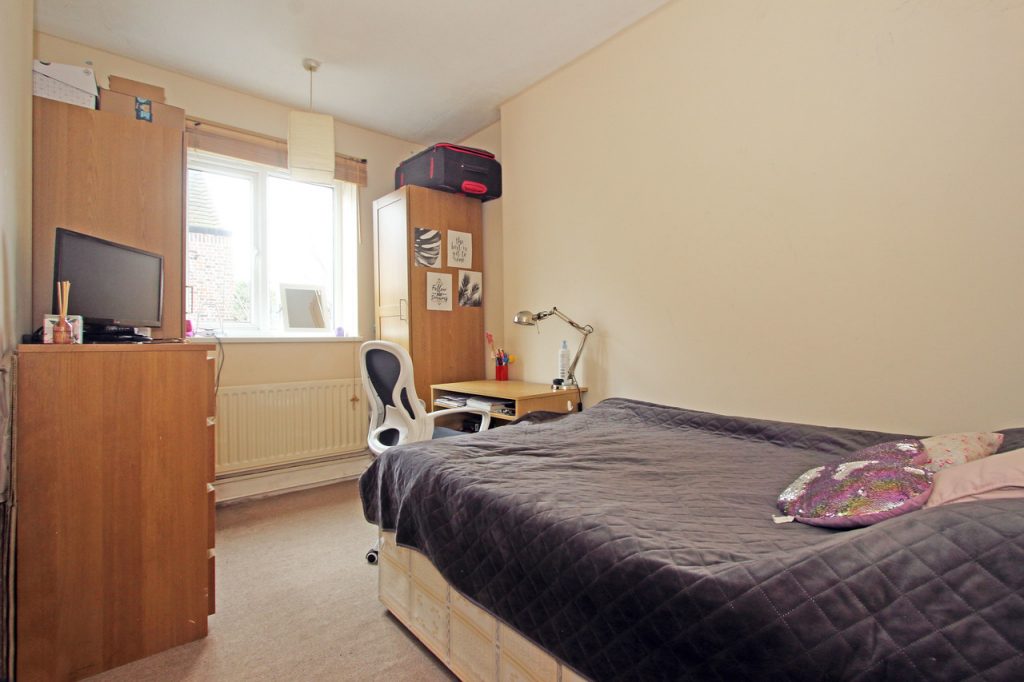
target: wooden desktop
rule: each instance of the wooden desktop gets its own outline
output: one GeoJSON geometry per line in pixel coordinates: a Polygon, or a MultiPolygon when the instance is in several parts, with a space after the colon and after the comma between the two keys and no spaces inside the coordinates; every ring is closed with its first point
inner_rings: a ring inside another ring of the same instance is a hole
{"type": "Polygon", "coordinates": [[[532,412],[545,411],[564,413],[575,412],[577,402],[581,402],[582,393],[588,392],[586,387],[559,389],[554,389],[548,384],[517,381],[475,380],[469,381],[437,384],[431,385],[431,403],[434,410],[445,406],[437,403],[439,396],[451,395],[500,399],[514,402],[514,412],[510,414],[490,412],[492,419],[512,421],[532,412]]]}

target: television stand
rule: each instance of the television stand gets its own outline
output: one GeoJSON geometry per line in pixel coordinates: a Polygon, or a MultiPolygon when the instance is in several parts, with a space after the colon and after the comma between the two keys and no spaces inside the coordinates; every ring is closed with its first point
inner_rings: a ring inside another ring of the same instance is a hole
{"type": "Polygon", "coordinates": [[[212,344],[91,346],[20,345],[19,349],[17,399],[18,444],[13,487],[17,510],[16,547],[17,583],[11,594],[18,606],[12,625],[17,644],[16,679],[22,680],[75,680],[205,636],[215,599],[214,504],[213,480],[215,431],[213,391],[214,365],[212,344]]]}

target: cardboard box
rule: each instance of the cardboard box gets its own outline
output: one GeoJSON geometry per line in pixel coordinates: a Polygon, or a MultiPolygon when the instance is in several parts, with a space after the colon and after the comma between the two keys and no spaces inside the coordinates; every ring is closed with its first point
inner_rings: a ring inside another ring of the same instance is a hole
{"type": "Polygon", "coordinates": [[[90,109],[96,109],[97,88],[94,71],[90,68],[74,65],[53,63],[37,60],[33,61],[33,95],[60,101],[90,109]]]}
{"type": "Polygon", "coordinates": [[[147,123],[151,123],[179,130],[184,130],[185,122],[185,113],[183,109],[143,98],[100,88],[100,110],[114,113],[147,123]]]}
{"type": "MultiPolygon", "coordinates": [[[[74,344],[83,344],[83,318],[78,315],[68,315],[67,320],[72,324],[72,336],[74,344]]],[[[45,315],[43,323],[43,344],[53,344],[53,327],[60,318],[56,315],[45,315]]]]}
{"type": "Polygon", "coordinates": [[[113,91],[138,97],[151,100],[153,102],[166,103],[164,88],[113,75],[109,75],[109,89],[113,91]]]}

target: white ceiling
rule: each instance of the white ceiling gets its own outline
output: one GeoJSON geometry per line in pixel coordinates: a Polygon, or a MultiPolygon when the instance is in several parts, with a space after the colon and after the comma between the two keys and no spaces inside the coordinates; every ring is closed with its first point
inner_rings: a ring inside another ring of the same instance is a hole
{"type": "Polygon", "coordinates": [[[498,105],[668,2],[661,0],[35,0],[37,30],[296,107],[307,107],[309,82],[300,62],[307,56],[324,62],[313,81],[313,109],[354,124],[421,144],[459,140],[498,120],[498,105]]]}

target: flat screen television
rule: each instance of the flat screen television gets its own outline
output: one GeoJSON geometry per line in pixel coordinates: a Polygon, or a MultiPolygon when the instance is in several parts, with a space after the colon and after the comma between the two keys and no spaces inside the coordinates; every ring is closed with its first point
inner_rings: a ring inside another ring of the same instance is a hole
{"type": "Polygon", "coordinates": [[[159,327],[162,322],[163,256],[63,228],[56,228],[54,280],[54,310],[57,309],[57,281],[70,281],[69,314],[80,315],[89,329],[102,331],[126,330],[136,327],[159,327]]]}

